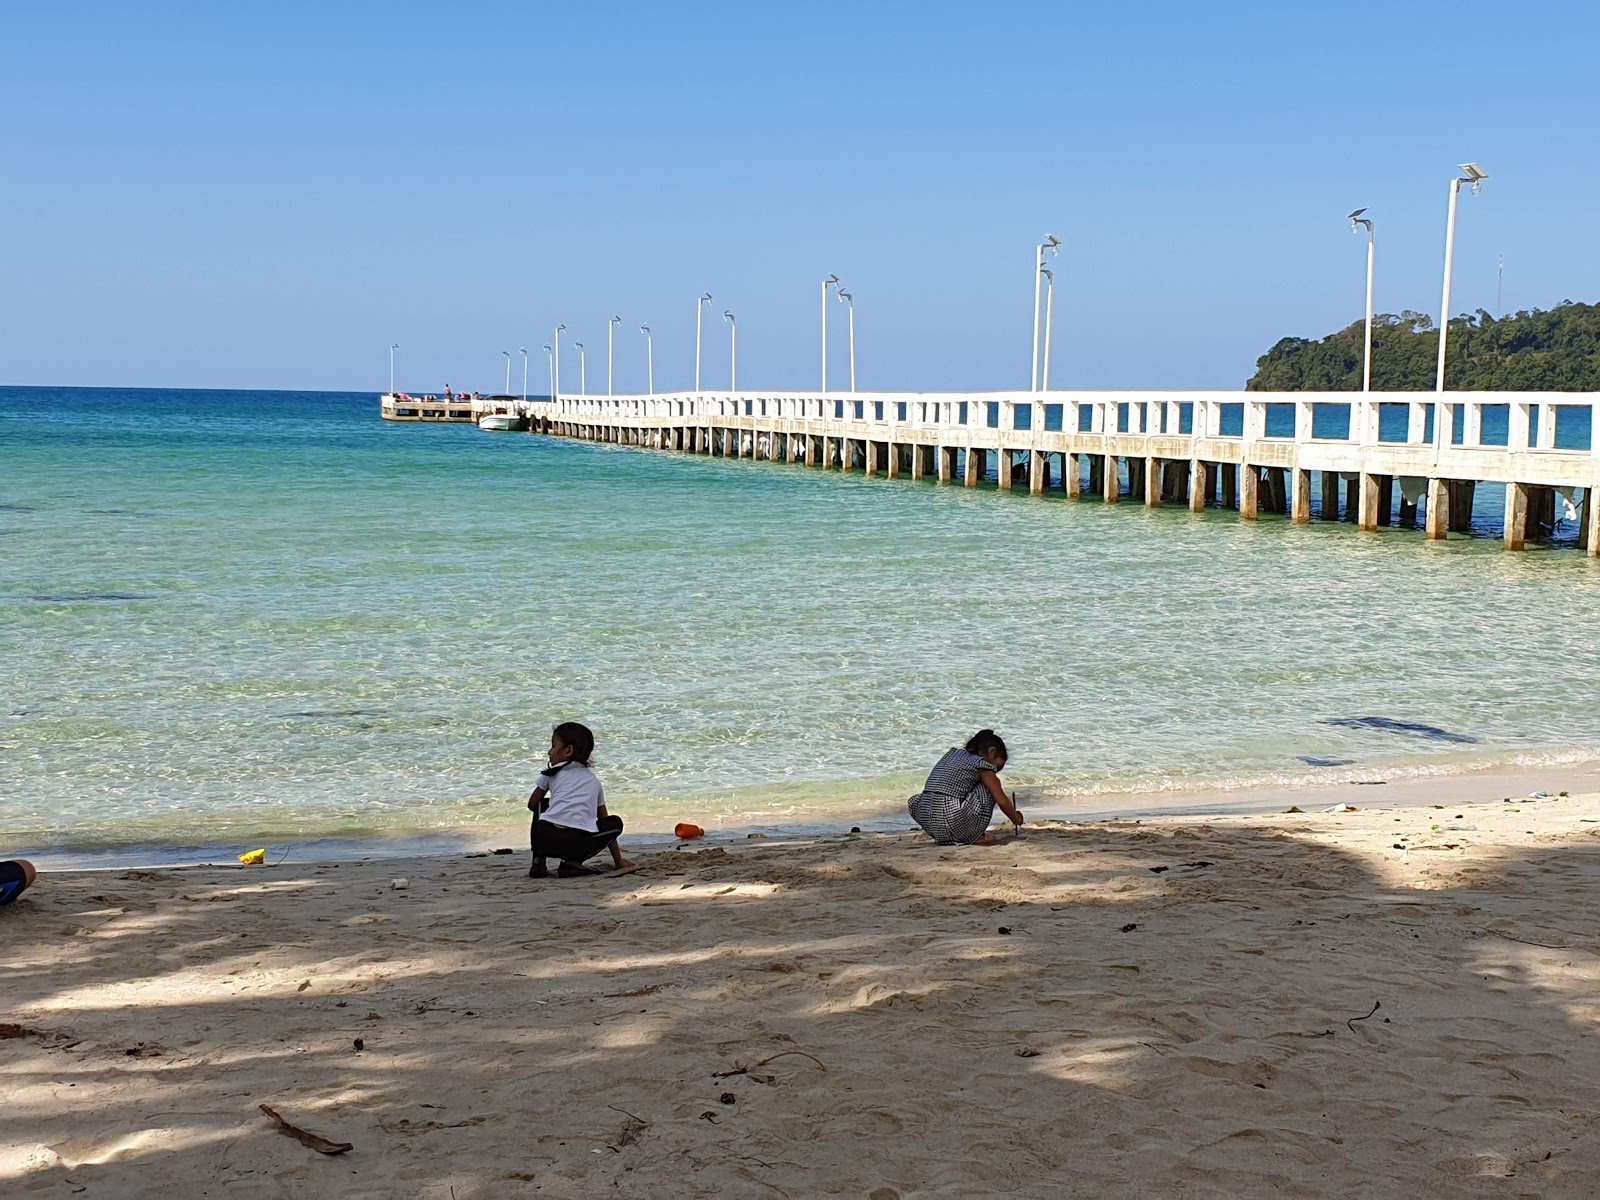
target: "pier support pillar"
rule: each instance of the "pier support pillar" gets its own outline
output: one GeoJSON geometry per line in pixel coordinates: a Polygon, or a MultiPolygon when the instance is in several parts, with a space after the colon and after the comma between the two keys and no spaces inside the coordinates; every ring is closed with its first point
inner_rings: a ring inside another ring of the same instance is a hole
{"type": "Polygon", "coordinates": [[[1450,492],[1449,509],[1450,519],[1449,528],[1451,532],[1466,533],[1470,531],[1475,502],[1476,480],[1453,480],[1449,482],[1450,492]]]}
{"type": "Polygon", "coordinates": [[[1239,478],[1240,466],[1236,464],[1219,464],[1219,470],[1221,477],[1221,506],[1230,510],[1237,509],[1239,502],[1239,478]]]}
{"type": "Polygon", "coordinates": [[[1527,533],[1530,489],[1528,485],[1514,482],[1506,484],[1506,499],[1504,541],[1505,549],[1521,551],[1525,548],[1527,533]]]}
{"type": "Polygon", "coordinates": [[[957,451],[955,447],[941,445],[936,449],[937,467],[937,483],[946,484],[953,482],[955,471],[957,451]]]}
{"type": "Polygon", "coordinates": [[[871,439],[866,439],[863,444],[864,472],[869,477],[876,475],[879,468],[879,454],[878,449],[879,443],[871,439]]]}
{"type": "Polygon", "coordinates": [[[1276,515],[1286,515],[1289,510],[1289,500],[1285,468],[1273,467],[1267,469],[1268,511],[1276,515]]]}
{"type": "Polygon", "coordinates": [[[1310,470],[1294,469],[1292,473],[1290,515],[1292,523],[1309,523],[1311,515],[1311,479],[1310,470]]]}
{"type": "Polygon", "coordinates": [[[1161,474],[1162,470],[1162,460],[1151,457],[1144,460],[1143,497],[1144,504],[1149,507],[1159,507],[1162,502],[1161,474]]]}
{"type": "Polygon", "coordinates": [[[1063,487],[1067,498],[1076,500],[1081,498],[1082,486],[1082,466],[1079,455],[1075,453],[1068,453],[1064,456],[1063,487]]]}
{"type": "Polygon", "coordinates": [[[1353,523],[1358,521],[1360,506],[1360,481],[1357,477],[1345,480],[1345,505],[1344,520],[1353,523]]]}
{"type": "Polygon", "coordinates": [[[977,487],[987,473],[986,468],[986,450],[975,448],[969,446],[966,450],[965,457],[964,485],[970,488],[977,487]]]}
{"type": "Polygon", "coordinates": [[[887,452],[886,459],[886,474],[888,479],[897,479],[900,474],[900,464],[902,447],[899,443],[891,442],[886,443],[887,452]]]}
{"type": "Polygon", "coordinates": [[[1586,490],[1580,520],[1579,546],[1589,556],[1600,556],[1600,488],[1592,486],[1586,490]]]}
{"type": "Polygon", "coordinates": [[[824,435],[821,440],[821,448],[820,465],[823,470],[827,470],[831,468],[836,450],[834,438],[824,435]]]}
{"type": "Polygon", "coordinates": [[[1378,525],[1379,485],[1377,476],[1363,471],[1359,477],[1358,529],[1363,532],[1371,532],[1376,530],[1378,525]]]}
{"type": "Polygon", "coordinates": [[[911,452],[910,473],[913,481],[920,481],[925,475],[924,463],[924,447],[919,444],[912,444],[910,448],[911,452]]]}
{"type": "Polygon", "coordinates": [[[1014,463],[1012,450],[1003,448],[998,451],[997,470],[997,484],[999,491],[1012,491],[1014,484],[1014,463]]]}
{"type": "Polygon", "coordinates": [[[1376,477],[1378,490],[1377,495],[1377,524],[1381,527],[1387,527],[1393,524],[1393,510],[1394,477],[1390,475],[1381,475],[1376,477]]]}
{"type": "Polygon", "coordinates": [[[1106,455],[1104,459],[1102,476],[1103,490],[1102,495],[1105,503],[1120,503],[1121,493],[1120,464],[1118,458],[1114,455],[1106,455]]]}
{"type": "Polygon", "coordinates": [[[1190,461],[1188,506],[1191,512],[1203,512],[1206,506],[1210,473],[1210,464],[1200,459],[1194,459],[1190,461]]]}
{"type": "Polygon", "coordinates": [[[1425,535],[1428,540],[1442,540],[1446,539],[1450,523],[1450,494],[1449,481],[1435,478],[1429,478],[1425,494],[1425,535]]]}
{"type": "Polygon", "coordinates": [[[1048,453],[1035,450],[1030,451],[1029,490],[1030,495],[1038,496],[1043,494],[1049,486],[1050,460],[1048,453]]]}
{"type": "Polygon", "coordinates": [[[1255,521],[1258,517],[1259,507],[1260,469],[1247,463],[1240,466],[1240,488],[1239,511],[1241,519],[1255,521]]]}

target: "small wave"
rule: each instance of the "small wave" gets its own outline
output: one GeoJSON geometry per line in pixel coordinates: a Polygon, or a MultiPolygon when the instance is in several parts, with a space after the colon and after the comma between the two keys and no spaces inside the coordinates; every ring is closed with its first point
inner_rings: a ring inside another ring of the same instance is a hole
{"type": "Polygon", "coordinates": [[[110,601],[133,601],[155,599],[152,595],[118,592],[90,592],[86,593],[70,593],[38,595],[30,597],[36,601],[50,603],[72,603],[110,601]]]}
{"type": "Polygon", "coordinates": [[[1356,760],[1347,758],[1306,755],[1299,757],[1300,761],[1311,767],[1332,767],[1353,765],[1356,760]]]}
{"type": "Polygon", "coordinates": [[[385,715],[379,710],[369,710],[358,708],[343,709],[309,710],[278,714],[276,719],[290,719],[301,718],[312,719],[345,718],[364,716],[380,716],[385,715]]]}
{"type": "Polygon", "coordinates": [[[17,503],[0,503],[0,511],[11,512],[33,512],[38,511],[37,506],[17,503]]]}

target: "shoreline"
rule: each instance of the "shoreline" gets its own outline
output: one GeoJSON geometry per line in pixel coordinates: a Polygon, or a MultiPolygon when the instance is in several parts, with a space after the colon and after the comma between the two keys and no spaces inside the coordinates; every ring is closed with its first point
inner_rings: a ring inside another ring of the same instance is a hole
{"type": "MultiPolygon", "coordinates": [[[[1487,766],[1444,773],[1384,779],[1385,771],[1375,768],[1371,780],[1289,786],[1256,786],[1148,792],[1094,793],[1077,805],[1028,796],[1028,787],[1019,788],[1018,802],[1029,820],[1072,824],[1268,813],[1298,806],[1309,812],[1339,804],[1401,808],[1523,797],[1535,791],[1581,793],[1600,790],[1600,759],[1547,767],[1487,766]]],[[[303,842],[266,840],[267,864],[452,858],[510,847],[519,855],[526,852],[526,822],[507,822],[414,835],[376,835],[370,838],[321,838],[303,842]]],[[[626,845],[645,853],[682,846],[730,846],[756,840],[808,842],[846,834],[854,826],[864,834],[896,833],[915,829],[902,811],[820,821],[766,822],[708,827],[706,837],[684,844],[662,829],[625,833],[626,845]]],[[[8,857],[28,857],[41,871],[102,871],[232,865],[236,855],[263,844],[258,841],[246,846],[236,843],[118,847],[44,852],[6,851],[8,857]]]]}
{"type": "Polygon", "coordinates": [[[1218,1195],[1265,1198],[1586,1195],[1600,1170],[1599,912],[1581,902],[1600,875],[1600,792],[1536,800],[1458,800],[1442,811],[1377,803],[1355,811],[1181,816],[1034,826],[994,847],[938,847],[912,833],[715,845],[641,854],[638,869],[583,879],[530,881],[514,858],[294,863],[281,867],[52,873],[0,915],[8,955],[8,1024],[0,1053],[8,1105],[0,1186],[113,1195],[347,1196],[355,1200],[497,1200],[539,1196],[786,1195],[1218,1195]],[[329,1157],[279,1132],[259,1106],[350,1149],[329,1157]]]}

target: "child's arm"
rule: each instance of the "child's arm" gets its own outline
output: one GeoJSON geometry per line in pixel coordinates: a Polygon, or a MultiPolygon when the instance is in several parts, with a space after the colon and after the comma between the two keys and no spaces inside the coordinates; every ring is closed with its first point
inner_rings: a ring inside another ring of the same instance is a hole
{"type": "Polygon", "coordinates": [[[531,793],[527,806],[530,811],[536,813],[540,812],[543,799],[548,794],[548,789],[543,786],[539,786],[531,793]]]}
{"type": "MultiPolygon", "coordinates": [[[[621,852],[618,838],[611,843],[609,848],[616,869],[620,870],[630,868],[637,865],[624,858],[621,852]]],[[[597,808],[597,817],[604,817],[609,815],[606,806],[602,803],[597,808]]]]}

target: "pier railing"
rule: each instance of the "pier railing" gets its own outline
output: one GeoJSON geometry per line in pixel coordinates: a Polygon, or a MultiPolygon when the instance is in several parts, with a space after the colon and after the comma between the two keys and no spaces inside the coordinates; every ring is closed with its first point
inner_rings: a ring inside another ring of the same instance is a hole
{"type": "Polygon", "coordinates": [[[1322,511],[1337,510],[1340,487],[1346,488],[1346,508],[1364,529],[1387,523],[1398,484],[1402,519],[1413,519],[1424,495],[1430,537],[1459,527],[1477,481],[1507,484],[1507,543],[1520,546],[1524,529],[1538,527],[1545,509],[1585,507],[1581,539],[1593,551],[1600,548],[1600,393],[1535,392],[1364,393],[1142,392],[841,393],[710,390],[652,395],[559,398],[518,403],[533,427],[582,437],[856,469],[978,482],[987,477],[991,453],[1002,489],[1023,478],[1036,493],[1058,455],[1061,486],[1075,496],[1082,456],[1089,456],[1091,482],[1109,502],[1129,493],[1149,503],[1186,499],[1193,508],[1222,502],[1253,518],[1260,489],[1266,488],[1269,507],[1303,521],[1311,516],[1311,472],[1322,475],[1322,511]],[[1453,488],[1456,516],[1446,516],[1453,488]]]}

